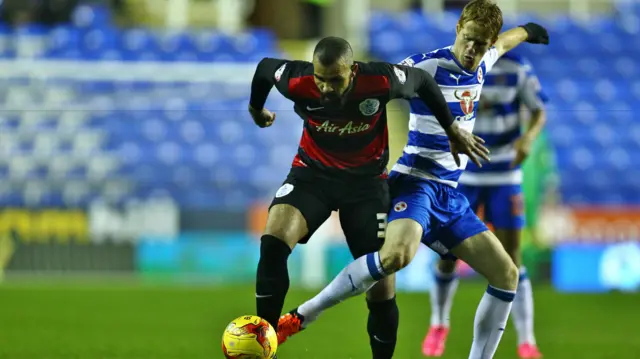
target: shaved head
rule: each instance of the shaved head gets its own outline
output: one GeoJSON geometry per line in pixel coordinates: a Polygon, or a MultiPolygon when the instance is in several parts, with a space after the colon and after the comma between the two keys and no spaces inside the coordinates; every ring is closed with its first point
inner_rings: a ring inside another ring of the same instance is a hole
{"type": "Polygon", "coordinates": [[[327,107],[340,108],[344,102],[345,96],[352,83],[357,67],[354,63],[352,46],[346,40],[338,37],[326,37],[318,42],[314,50],[313,58],[314,78],[316,84],[321,94],[321,101],[327,107]]]}

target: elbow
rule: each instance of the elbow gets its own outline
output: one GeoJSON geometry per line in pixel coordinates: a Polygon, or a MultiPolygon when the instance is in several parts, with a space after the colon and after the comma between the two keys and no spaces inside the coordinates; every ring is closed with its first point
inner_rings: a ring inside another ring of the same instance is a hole
{"type": "Polygon", "coordinates": [[[542,108],[537,109],[532,112],[532,119],[534,123],[541,127],[545,125],[547,120],[546,111],[545,107],[540,107],[542,108]]]}

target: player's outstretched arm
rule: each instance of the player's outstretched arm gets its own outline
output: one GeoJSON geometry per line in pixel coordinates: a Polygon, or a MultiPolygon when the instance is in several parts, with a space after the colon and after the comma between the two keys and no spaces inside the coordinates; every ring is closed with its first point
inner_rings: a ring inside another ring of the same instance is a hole
{"type": "Polygon", "coordinates": [[[260,127],[267,127],[271,125],[275,119],[275,114],[264,108],[268,96],[275,82],[281,67],[284,71],[284,67],[287,61],[285,60],[270,58],[264,58],[258,65],[254,74],[251,86],[251,92],[249,104],[249,111],[255,123],[260,127]]]}
{"type": "Polygon", "coordinates": [[[537,44],[549,44],[549,34],[545,28],[535,23],[526,23],[528,24],[511,29],[500,34],[495,44],[495,46],[498,51],[499,56],[501,56],[514,48],[523,42],[527,42],[537,44]]]}

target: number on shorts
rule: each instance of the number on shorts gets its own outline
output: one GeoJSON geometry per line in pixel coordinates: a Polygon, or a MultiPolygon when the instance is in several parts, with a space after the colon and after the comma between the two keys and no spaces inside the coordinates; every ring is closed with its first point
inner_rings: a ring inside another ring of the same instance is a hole
{"type": "Polygon", "coordinates": [[[524,204],[523,195],[524,194],[520,193],[511,196],[511,201],[512,215],[515,216],[520,216],[524,214],[524,204]]]}
{"type": "Polygon", "coordinates": [[[387,213],[377,213],[378,230],[377,234],[378,238],[384,239],[385,237],[386,230],[387,224],[387,213]]]}

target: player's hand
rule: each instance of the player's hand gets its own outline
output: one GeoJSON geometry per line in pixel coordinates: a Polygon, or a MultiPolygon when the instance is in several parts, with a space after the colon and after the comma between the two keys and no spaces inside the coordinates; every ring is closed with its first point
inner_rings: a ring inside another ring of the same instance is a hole
{"type": "Polygon", "coordinates": [[[516,152],[516,155],[514,159],[511,164],[511,168],[514,168],[522,164],[527,157],[529,156],[533,142],[533,139],[525,135],[517,139],[514,143],[514,148],[516,152]]]}
{"type": "Polygon", "coordinates": [[[263,128],[271,126],[275,120],[276,114],[264,108],[260,110],[257,110],[249,106],[249,111],[254,121],[259,127],[263,128]]]}
{"type": "Polygon", "coordinates": [[[526,42],[537,44],[549,44],[549,35],[547,29],[540,25],[535,23],[530,22],[525,25],[520,25],[526,31],[528,36],[526,42]]]}
{"type": "Polygon", "coordinates": [[[480,167],[481,167],[480,158],[490,162],[489,154],[489,150],[483,145],[485,140],[467,131],[460,129],[455,121],[450,127],[446,129],[449,141],[451,152],[454,158],[456,165],[460,166],[461,162],[458,154],[466,154],[470,160],[480,167]]]}

